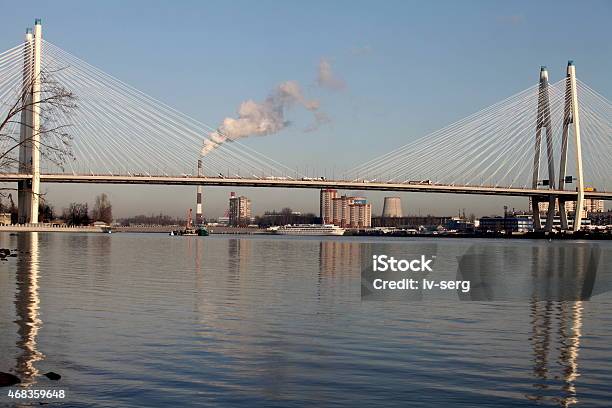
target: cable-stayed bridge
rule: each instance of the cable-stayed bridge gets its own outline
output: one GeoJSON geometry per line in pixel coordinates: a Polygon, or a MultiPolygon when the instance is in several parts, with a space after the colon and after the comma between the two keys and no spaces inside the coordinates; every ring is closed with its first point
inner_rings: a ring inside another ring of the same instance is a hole
{"type": "MultiPolygon", "coordinates": [[[[539,202],[549,202],[548,218],[553,218],[557,206],[562,219],[562,226],[568,229],[565,201],[578,201],[578,209],[586,198],[612,199],[612,103],[576,77],[574,63],[568,63],[565,79],[549,84],[547,69],[543,67],[535,85],[446,127],[344,172],[336,179],[308,176],[255,150],[223,130],[229,126],[212,127],[188,116],[113,77],[42,38],[42,26],[38,20],[33,31],[28,31],[24,42],[0,54],[0,140],[2,156],[0,182],[18,182],[20,222],[36,222],[40,183],[87,183],[238,186],[288,188],[332,188],[356,190],[410,191],[531,197],[535,209],[539,202]]],[[[237,123],[243,121],[268,126],[266,112],[241,110],[237,123]]],[[[302,98],[288,87],[279,98],[302,98]]],[[[580,212],[576,211],[573,228],[580,228],[580,212]]],[[[536,214],[536,229],[542,224],[536,214]]]]}

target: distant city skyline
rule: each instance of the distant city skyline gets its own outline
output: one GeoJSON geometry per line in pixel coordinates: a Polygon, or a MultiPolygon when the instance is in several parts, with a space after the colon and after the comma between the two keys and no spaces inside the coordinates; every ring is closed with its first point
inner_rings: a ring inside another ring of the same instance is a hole
{"type": "MultiPolygon", "coordinates": [[[[611,32],[607,19],[612,8],[609,2],[594,1],[584,8],[561,7],[559,2],[514,2],[507,4],[441,2],[434,5],[413,2],[280,4],[276,2],[181,2],[180,6],[164,3],[110,1],[103,4],[61,1],[20,4],[4,15],[0,29],[0,49],[7,49],[21,41],[26,26],[31,26],[35,17],[42,17],[47,39],[129,84],[214,127],[236,113],[236,108],[243,100],[263,100],[276,85],[290,79],[300,83],[309,99],[317,100],[326,119],[313,129],[310,112],[290,111],[287,125],[274,135],[245,138],[243,143],[281,162],[311,175],[331,176],[433,131],[536,83],[539,65],[548,65],[553,80],[561,78],[568,58],[580,64],[580,77],[607,96],[612,95],[612,84],[606,79],[612,68],[609,40],[611,32]]],[[[181,217],[186,208],[195,208],[195,188],[179,187],[68,186],[42,185],[48,199],[59,210],[72,201],[93,203],[95,196],[104,191],[110,196],[117,217],[162,212],[181,217]]],[[[464,196],[451,196],[409,193],[401,195],[404,214],[453,214],[463,208],[478,215],[497,214],[503,206],[527,209],[526,199],[464,196]]],[[[242,189],[236,192],[252,199],[254,214],[284,207],[317,213],[319,191],[242,189]]],[[[204,215],[216,217],[224,213],[230,189],[208,187],[204,189],[204,215]]],[[[366,197],[372,205],[373,216],[381,213],[384,193],[343,192],[366,197]]]]}

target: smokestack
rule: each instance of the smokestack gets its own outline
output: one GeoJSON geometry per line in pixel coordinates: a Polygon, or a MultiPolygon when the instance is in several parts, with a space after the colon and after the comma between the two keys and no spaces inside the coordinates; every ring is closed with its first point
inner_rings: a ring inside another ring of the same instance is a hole
{"type": "MultiPolygon", "coordinates": [[[[202,192],[203,188],[200,184],[197,187],[197,194],[196,217],[196,225],[203,225],[203,219],[202,196],[202,192]]],[[[203,177],[202,170],[202,161],[200,158],[197,163],[197,177],[203,177]]]]}

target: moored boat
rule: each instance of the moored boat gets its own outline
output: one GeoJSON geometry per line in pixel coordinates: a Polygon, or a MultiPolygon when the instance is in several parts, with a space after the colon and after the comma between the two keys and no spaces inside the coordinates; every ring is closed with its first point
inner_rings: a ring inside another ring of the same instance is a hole
{"type": "Polygon", "coordinates": [[[295,225],[288,225],[277,227],[272,227],[268,228],[268,231],[274,234],[283,235],[293,235],[316,236],[342,236],[346,230],[344,229],[332,224],[326,224],[322,225],[316,224],[297,224],[295,225]]]}

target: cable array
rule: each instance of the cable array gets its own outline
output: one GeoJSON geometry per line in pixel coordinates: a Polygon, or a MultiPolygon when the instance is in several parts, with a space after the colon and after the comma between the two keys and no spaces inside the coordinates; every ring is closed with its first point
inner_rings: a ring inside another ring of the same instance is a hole
{"type": "MultiPolygon", "coordinates": [[[[58,173],[145,175],[194,175],[204,139],[214,128],[188,116],[119,80],[49,42],[43,40],[42,61],[42,70],[47,80],[59,85],[70,93],[76,107],[70,110],[58,109],[46,118],[48,128],[62,128],[70,138],[71,159],[62,161],[54,160],[50,156],[44,157],[41,166],[43,172],[58,173]]],[[[204,174],[209,176],[270,177],[289,177],[296,174],[294,170],[237,141],[229,141],[202,158],[204,174]]],[[[0,71],[6,59],[7,76],[3,75],[0,90],[8,90],[6,101],[12,101],[22,87],[23,46],[18,46],[0,55],[0,71]]],[[[45,142],[53,146],[61,146],[65,140],[54,139],[54,134],[45,142]]]]}
{"type": "MultiPolygon", "coordinates": [[[[24,45],[23,43],[1,53],[0,54],[0,123],[7,121],[7,114],[19,99],[21,95],[24,73],[24,45]]],[[[3,171],[10,172],[17,171],[17,164],[18,152],[16,149],[9,151],[15,144],[15,140],[19,140],[19,125],[17,120],[9,120],[0,129],[0,154],[4,155],[0,161],[0,165],[3,171]]]]}
{"type": "MultiPolygon", "coordinates": [[[[585,185],[593,187],[601,191],[612,191],[612,103],[583,82],[577,79],[577,92],[579,101],[581,134],[581,140],[585,185]]],[[[576,152],[574,146],[570,143],[570,156],[576,152]]]]}
{"type": "MultiPolygon", "coordinates": [[[[51,173],[191,176],[195,175],[197,160],[202,159],[205,176],[264,178],[302,178],[301,174],[238,141],[228,141],[200,158],[202,144],[214,128],[188,116],[91,65],[47,41],[43,41],[42,79],[69,91],[75,102],[75,109],[52,109],[45,113],[43,128],[65,130],[68,139],[58,132],[50,133],[44,143],[50,148],[42,163],[42,172],[51,173]],[[71,154],[59,157],[68,144],[71,154]]],[[[552,136],[552,157],[547,154],[546,135],[542,132],[538,177],[542,185],[548,177],[549,164],[555,169],[554,178],[548,182],[558,186],[559,169],[564,121],[569,117],[568,78],[548,85],[549,116],[538,116],[538,102],[542,95],[538,84],[530,87],[452,124],[345,172],[349,180],[406,183],[530,188],[532,184],[537,121],[549,122],[552,136]]],[[[585,184],[601,191],[612,191],[610,168],[612,161],[612,102],[578,79],[577,86],[580,114],[582,149],[585,184]]],[[[20,44],[0,54],[0,114],[2,119],[23,91],[24,71],[29,65],[24,61],[25,45],[20,44]]],[[[0,148],[4,153],[19,137],[19,122],[12,121],[4,126],[0,139],[0,148]]],[[[576,150],[570,125],[567,174],[575,176],[576,150]]],[[[14,149],[1,164],[4,172],[17,171],[18,150],[14,149]]],[[[58,89],[52,86],[43,89],[43,93],[58,89]]]]}
{"type": "MultiPolygon", "coordinates": [[[[477,112],[465,118],[352,169],[348,173],[353,180],[420,184],[426,183],[462,185],[530,188],[532,184],[538,114],[539,85],[535,85],[504,100],[477,112]]],[[[611,129],[612,103],[578,80],[578,90],[585,184],[606,192],[612,188],[610,176],[612,133],[611,129]]],[[[544,115],[541,120],[550,119],[552,135],[553,155],[547,158],[546,143],[543,131],[540,152],[539,182],[548,179],[548,165],[551,160],[556,177],[548,183],[558,183],[563,125],[566,109],[570,109],[570,101],[566,101],[567,78],[548,86],[550,116],[544,115]]],[[[575,175],[575,146],[573,142],[573,129],[570,125],[567,175],[575,175]]]]}

